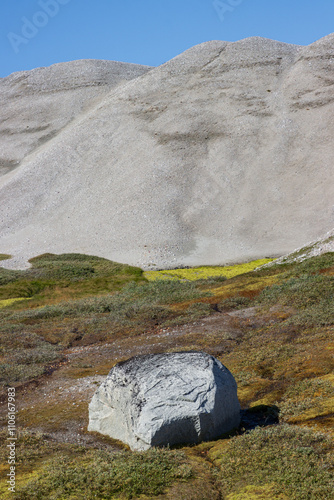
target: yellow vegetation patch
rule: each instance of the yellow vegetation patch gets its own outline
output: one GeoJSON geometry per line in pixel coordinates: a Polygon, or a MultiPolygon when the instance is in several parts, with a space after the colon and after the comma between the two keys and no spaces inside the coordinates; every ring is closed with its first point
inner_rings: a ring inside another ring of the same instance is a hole
{"type": "Polygon", "coordinates": [[[222,456],[228,449],[230,444],[228,439],[222,439],[217,441],[216,441],[210,449],[209,449],[207,454],[210,461],[214,463],[215,466],[219,465],[222,456]]]}
{"type": "Polygon", "coordinates": [[[218,301],[232,297],[243,297],[251,299],[260,293],[263,289],[272,285],[279,281],[279,275],[265,276],[258,277],[256,276],[247,275],[247,276],[224,281],[222,284],[216,287],[208,286],[208,288],[203,291],[209,291],[212,295],[209,297],[180,302],[170,305],[170,309],[178,311],[186,309],[190,305],[198,302],[209,303],[215,303],[218,301]]]}
{"type": "Polygon", "coordinates": [[[155,271],[147,271],[143,274],[148,280],[167,279],[194,281],[200,279],[206,279],[214,277],[222,276],[229,278],[252,271],[257,268],[274,260],[275,259],[259,259],[251,262],[239,264],[231,266],[204,266],[186,269],[179,269],[155,271]]]}
{"type": "MultiPolygon", "coordinates": [[[[272,391],[266,394],[264,397],[254,401],[250,403],[249,407],[251,408],[256,407],[262,405],[270,405],[277,404],[277,400],[281,395],[281,391],[277,390],[276,391],[272,391]]],[[[248,394],[242,390],[241,395],[243,396],[239,397],[239,401],[242,402],[242,400],[248,401],[251,400],[252,396],[254,392],[250,389],[248,394]]],[[[270,388],[270,384],[264,384],[264,388],[270,388]]],[[[238,396],[239,394],[239,388],[238,390],[238,396]]]]}
{"type": "Polygon", "coordinates": [[[18,415],[19,420],[26,428],[37,427],[43,425],[43,429],[48,432],[67,430],[67,426],[73,421],[80,422],[83,427],[88,423],[88,405],[87,401],[81,401],[79,397],[78,398],[65,400],[63,402],[57,401],[57,404],[52,404],[52,400],[43,406],[41,405],[37,408],[26,408],[20,411],[18,415]]]}
{"type": "Polygon", "coordinates": [[[274,486],[271,484],[267,484],[262,486],[256,486],[250,485],[243,488],[238,492],[230,494],[226,496],[226,500],[271,500],[275,499],[282,500],[288,500],[288,497],[282,494],[277,495],[274,486]]]}
{"type": "Polygon", "coordinates": [[[330,373],[332,374],[323,375],[325,376],[319,377],[319,378],[325,381],[327,381],[333,384],[333,391],[334,389],[334,374],[330,373]]]}
{"type": "MultiPolygon", "coordinates": [[[[254,395],[270,386],[272,382],[270,380],[257,378],[252,380],[250,385],[245,387],[238,387],[238,397],[241,404],[243,404],[252,399],[254,395]]],[[[270,394],[269,397],[257,401],[251,404],[251,406],[255,406],[261,404],[271,404],[277,399],[270,394]]]]}
{"type": "Polygon", "coordinates": [[[252,297],[254,292],[258,292],[269,286],[273,285],[279,281],[279,275],[271,275],[273,276],[249,277],[246,282],[244,281],[234,281],[226,283],[214,288],[210,288],[210,292],[217,296],[225,297],[229,297],[237,295],[244,296],[248,296],[252,297]]]}
{"type": "Polygon", "coordinates": [[[295,417],[289,418],[289,423],[300,423],[308,420],[312,420],[321,417],[332,416],[334,409],[334,397],[333,397],[321,403],[317,406],[310,409],[295,417]]]}
{"type": "Polygon", "coordinates": [[[334,423],[334,374],[329,374],[315,379],[313,381],[323,381],[332,384],[333,388],[332,395],[330,392],[326,394],[322,394],[321,388],[312,395],[312,407],[307,409],[299,414],[290,418],[288,423],[298,423],[298,424],[310,422],[314,425],[323,424],[333,433],[333,425],[327,425],[331,422],[334,423]]]}
{"type": "Polygon", "coordinates": [[[2,300],[0,300],[0,309],[11,305],[12,304],[18,301],[21,301],[28,300],[28,298],[20,297],[22,298],[14,298],[2,300]]]}
{"type": "Polygon", "coordinates": [[[121,360],[117,358],[116,360],[111,359],[106,362],[98,363],[94,363],[94,365],[87,365],[70,367],[64,371],[67,377],[72,379],[76,379],[94,376],[99,375],[106,376],[114,365],[121,360]]]}
{"type": "MultiPolygon", "coordinates": [[[[41,467],[34,470],[34,472],[29,472],[21,473],[17,471],[16,473],[16,477],[15,484],[16,488],[21,487],[25,485],[30,481],[38,478],[38,473],[41,469],[41,467]]],[[[0,497],[4,500],[13,500],[13,492],[9,491],[8,488],[7,478],[0,481],[0,497]]],[[[7,468],[6,474],[9,472],[7,468]]],[[[21,467],[16,467],[19,469],[21,467]]],[[[36,468],[36,464],[35,465],[36,468]]]]}

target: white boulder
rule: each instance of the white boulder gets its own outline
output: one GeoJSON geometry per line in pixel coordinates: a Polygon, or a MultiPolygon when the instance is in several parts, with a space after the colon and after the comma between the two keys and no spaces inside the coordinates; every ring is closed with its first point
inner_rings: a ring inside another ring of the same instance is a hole
{"type": "Polygon", "coordinates": [[[202,352],[181,352],[177,353],[153,354],[134,357],[113,367],[105,380],[95,393],[89,406],[89,431],[95,431],[119,440],[129,445],[132,450],[145,450],[153,446],[165,446],[180,443],[195,443],[205,440],[210,440],[239,425],[240,419],[240,407],[237,395],[237,385],[232,375],[226,367],[212,356],[202,352]]]}

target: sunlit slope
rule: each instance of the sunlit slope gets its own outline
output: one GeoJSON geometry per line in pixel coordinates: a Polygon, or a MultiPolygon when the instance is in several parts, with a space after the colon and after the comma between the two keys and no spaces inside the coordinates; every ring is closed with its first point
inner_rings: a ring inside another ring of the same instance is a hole
{"type": "Polygon", "coordinates": [[[333,76],[329,62],[334,54],[334,36],[330,35],[307,47],[291,45],[260,38],[251,38],[231,43],[215,41],[196,46],[163,65],[111,90],[104,98],[79,115],[61,132],[25,159],[20,166],[1,178],[0,199],[3,207],[0,225],[0,251],[14,255],[14,261],[5,261],[6,266],[22,266],[30,257],[46,252],[58,253],[73,252],[92,254],[148,269],[206,265],[220,265],[282,255],[316,238],[333,227],[332,199],[334,194],[333,175],[333,76]]]}
{"type": "Polygon", "coordinates": [[[104,97],[111,89],[145,73],[152,68],[147,66],[102,60],[78,60],[30,70],[14,73],[5,78],[0,78],[0,176],[5,174],[17,168],[22,160],[52,139],[80,114],[86,111],[104,97]]]}

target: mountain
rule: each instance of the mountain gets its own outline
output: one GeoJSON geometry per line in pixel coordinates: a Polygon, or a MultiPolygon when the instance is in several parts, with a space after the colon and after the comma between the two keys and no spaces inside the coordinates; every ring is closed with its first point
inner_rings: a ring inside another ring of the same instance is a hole
{"type": "Polygon", "coordinates": [[[210,264],[221,264],[267,256],[280,256],[317,238],[334,226],[333,195],[334,75],[333,70],[334,38],[332,34],[306,47],[287,44],[256,37],[234,42],[211,41],[194,47],[159,67],[153,68],[102,61],[77,61],[12,75],[0,81],[0,106],[2,175],[0,179],[0,252],[12,254],[14,258],[5,262],[7,267],[24,267],[29,258],[42,253],[78,252],[97,255],[148,269],[210,264]]]}
{"type": "Polygon", "coordinates": [[[286,264],[296,262],[301,262],[310,258],[322,255],[329,252],[334,252],[334,229],[325,234],[325,235],[290,253],[281,257],[270,263],[263,266],[263,268],[270,267],[276,264],[286,264]]]}
{"type": "Polygon", "coordinates": [[[95,104],[113,88],[118,85],[145,73],[151,68],[143,66],[112,61],[94,60],[80,60],[71,62],[55,64],[50,67],[15,73],[6,78],[0,79],[0,135],[1,139],[0,150],[0,175],[4,175],[9,171],[16,168],[27,155],[52,138],[58,133],[79,114],[85,111],[95,104]]]}

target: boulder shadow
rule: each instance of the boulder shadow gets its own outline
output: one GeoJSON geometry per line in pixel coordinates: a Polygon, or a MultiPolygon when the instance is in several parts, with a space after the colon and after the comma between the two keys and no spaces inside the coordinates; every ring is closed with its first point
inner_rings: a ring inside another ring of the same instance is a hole
{"type": "MultiPolygon", "coordinates": [[[[275,405],[266,405],[262,404],[246,409],[241,409],[240,414],[241,419],[240,422],[239,427],[231,429],[231,431],[222,434],[211,440],[212,442],[221,440],[222,439],[229,439],[235,436],[239,436],[256,428],[279,424],[279,408],[275,405]]],[[[190,444],[185,442],[170,446],[170,449],[180,449],[186,446],[196,446],[197,443],[190,444]]],[[[205,440],[200,442],[205,442],[205,440]]]]}
{"type": "Polygon", "coordinates": [[[277,425],[279,422],[279,415],[280,409],[275,405],[268,405],[260,404],[247,409],[241,409],[241,420],[239,428],[239,432],[243,433],[254,429],[257,427],[262,427],[272,425],[277,425]]]}

